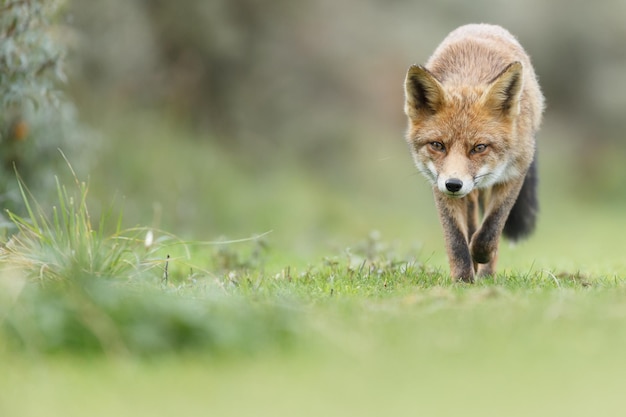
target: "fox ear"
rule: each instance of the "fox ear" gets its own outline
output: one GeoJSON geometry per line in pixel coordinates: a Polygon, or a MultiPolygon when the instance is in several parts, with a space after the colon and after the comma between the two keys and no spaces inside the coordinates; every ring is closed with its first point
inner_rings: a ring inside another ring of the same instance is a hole
{"type": "Polygon", "coordinates": [[[405,104],[404,109],[407,116],[413,119],[417,118],[425,112],[432,114],[437,112],[443,104],[444,100],[444,92],[442,86],[432,73],[422,66],[412,65],[409,69],[407,73],[404,86],[405,88],[405,104]]]}
{"type": "Polygon", "coordinates": [[[485,94],[486,106],[490,108],[496,113],[504,115],[518,115],[520,107],[520,101],[523,84],[523,67],[521,63],[517,61],[507,66],[500,74],[491,81],[490,86],[485,94]]]}

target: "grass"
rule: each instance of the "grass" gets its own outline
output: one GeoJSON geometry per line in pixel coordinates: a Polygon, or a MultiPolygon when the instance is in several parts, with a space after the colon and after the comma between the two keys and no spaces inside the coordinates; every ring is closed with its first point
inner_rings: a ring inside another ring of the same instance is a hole
{"type": "MultiPolygon", "coordinates": [[[[621,404],[620,382],[626,365],[622,354],[626,341],[624,300],[626,293],[623,282],[600,281],[590,285],[562,276],[558,286],[551,277],[514,277],[499,284],[488,282],[474,286],[452,285],[432,274],[418,274],[409,278],[398,272],[389,273],[392,289],[374,275],[348,276],[332,265],[291,280],[266,276],[262,283],[241,279],[242,284],[223,293],[225,308],[198,317],[194,338],[207,333],[206,328],[221,324],[213,333],[230,341],[221,345],[204,343],[191,350],[171,345],[161,354],[137,362],[136,356],[117,354],[105,359],[85,355],[84,350],[65,346],[65,354],[52,356],[5,353],[11,359],[0,385],[0,403],[7,415],[37,415],[44,409],[48,415],[170,415],[173,411],[186,414],[249,415],[379,415],[389,413],[404,415],[569,415],[612,414],[621,404]]],[[[145,304],[130,310],[145,321],[189,320],[185,314],[175,315],[176,307],[157,307],[149,295],[145,304]]],[[[185,288],[182,294],[164,296],[170,304],[185,296],[188,310],[190,293],[205,306],[213,305],[216,290],[185,288]]],[[[168,334],[163,327],[159,333],[169,340],[186,341],[180,334],[168,334]]],[[[111,316],[120,327],[130,326],[127,316],[111,316]]]]}
{"type": "Polygon", "coordinates": [[[2,338],[5,342],[2,355],[8,362],[0,386],[0,404],[4,415],[65,415],[169,415],[173,413],[231,415],[378,415],[391,413],[402,415],[567,415],[611,414],[621,403],[620,381],[626,366],[622,353],[626,343],[626,282],[618,278],[544,271],[504,275],[472,285],[452,284],[445,273],[411,259],[401,259],[374,234],[350,250],[301,269],[288,267],[275,271],[262,271],[243,255],[234,263],[238,250],[229,245],[213,248],[212,271],[183,276],[164,285],[155,269],[129,274],[134,279],[105,279],[102,274],[87,274],[60,287],[37,281],[26,283],[5,313],[2,338]]]}
{"type": "MultiPolygon", "coordinates": [[[[218,225],[241,219],[241,229],[260,233],[258,237],[231,240],[220,238],[207,242],[188,240],[160,231],[162,223],[177,230],[176,219],[164,219],[176,209],[180,195],[161,203],[162,220],[153,220],[151,227],[122,227],[129,220],[115,209],[89,210],[94,202],[111,200],[100,181],[124,174],[137,181],[133,155],[110,177],[94,173],[95,186],[75,179],[67,186],[58,181],[55,203],[39,203],[22,184],[22,195],[28,207],[26,216],[10,215],[15,234],[2,246],[0,280],[0,358],[5,364],[0,382],[0,416],[155,415],[357,415],[507,415],[615,415],[622,405],[621,383],[626,366],[622,353],[626,347],[626,265],[621,257],[622,206],[585,204],[564,193],[542,194],[543,210],[538,232],[531,242],[514,248],[502,245],[500,275],[469,286],[450,282],[431,197],[415,202],[410,194],[390,192],[389,185],[403,173],[374,170],[371,190],[342,199],[346,184],[330,185],[294,174],[265,177],[268,189],[234,174],[235,168],[214,154],[211,165],[232,183],[216,185],[205,179],[197,180],[209,191],[199,205],[238,205],[236,214],[216,211],[199,234],[221,235],[218,225]],[[335,236],[308,253],[296,240],[318,239],[322,235],[335,236]],[[416,250],[386,237],[407,241],[416,234],[422,240],[416,250]],[[242,196],[240,205],[230,201],[233,188],[242,196]],[[265,193],[272,199],[254,205],[265,193]],[[244,215],[258,209],[259,218],[244,215]]],[[[156,166],[171,164],[174,172],[195,171],[206,162],[197,150],[208,146],[184,142],[166,146],[165,155],[185,155],[159,161],[156,166]]],[[[176,187],[171,177],[160,177],[156,168],[147,190],[132,187],[129,218],[133,224],[152,192],[165,200],[176,187]]],[[[558,190],[563,178],[549,163],[555,160],[547,150],[544,190],[558,190]]],[[[359,160],[352,175],[360,179],[373,165],[359,160]]],[[[140,144],[155,136],[146,133],[140,144]]]]}

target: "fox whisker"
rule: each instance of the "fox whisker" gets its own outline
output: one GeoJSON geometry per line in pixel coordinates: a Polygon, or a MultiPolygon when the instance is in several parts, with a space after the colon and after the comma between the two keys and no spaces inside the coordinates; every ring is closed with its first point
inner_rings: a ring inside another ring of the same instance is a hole
{"type": "Polygon", "coordinates": [[[489,172],[491,173],[489,173],[478,175],[474,177],[474,181],[475,181],[482,178],[486,177],[493,176],[493,173],[489,172]]]}

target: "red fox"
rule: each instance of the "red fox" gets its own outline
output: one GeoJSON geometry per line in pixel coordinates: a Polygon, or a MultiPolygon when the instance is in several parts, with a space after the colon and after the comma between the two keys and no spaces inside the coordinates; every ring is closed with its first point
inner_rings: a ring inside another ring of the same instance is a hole
{"type": "Polygon", "coordinates": [[[443,230],[452,278],[473,283],[475,278],[495,274],[499,241],[502,234],[514,241],[525,237],[534,230],[538,208],[536,193],[537,179],[535,136],[541,122],[544,100],[529,57],[513,35],[497,25],[472,24],[457,28],[447,36],[424,66],[414,65],[409,68],[405,81],[405,112],[408,118],[407,140],[417,169],[432,183],[435,200],[443,230]],[[483,214],[480,224],[479,211],[483,214]]]}

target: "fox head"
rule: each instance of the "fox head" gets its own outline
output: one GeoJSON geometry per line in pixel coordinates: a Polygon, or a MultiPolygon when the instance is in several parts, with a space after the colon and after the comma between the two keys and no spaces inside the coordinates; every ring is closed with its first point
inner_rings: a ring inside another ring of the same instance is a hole
{"type": "Polygon", "coordinates": [[[439,191],[451,197],[463,197],[476,188],[485,188],[512,178],[521,174],[514,161],[515,131],[520,112],[523,81],[523,68],[521,62],[514,62],[506,67],[498,76],[485,85],[468,85],[450,80],[443,85],[427,68],[415,65],[409,68],[405,81],[405,102],[404,109],[409,121],[407,137],[417,168],[439,191]]]}

